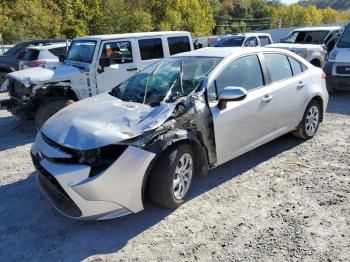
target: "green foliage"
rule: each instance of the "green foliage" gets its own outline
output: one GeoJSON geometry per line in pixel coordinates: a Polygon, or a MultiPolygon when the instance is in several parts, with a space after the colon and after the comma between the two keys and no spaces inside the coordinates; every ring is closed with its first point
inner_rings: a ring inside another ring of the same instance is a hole
{"type": "Polygon", "coordinates": [[[325,8],[329,7],[333,9],[340,10],[345,10],[350,9],[350,1],[348,0],[300,0],[299,3],[301,5],[306,7],[309,6],[314,5],[318,8],[324,9],[325,8]]]}
{"type": "Polygon", "coordinates": [[[349,20],[350,12],[340,12],[330,8],[320,9],[310,3],[328,2],[324,0],[305,0],[301,1],[304,6],[295,4],[290,6],[282,4],[280,0],[0,0],[0,34],[4,43],[13,43],[28,39],[50,38],[61,37],[73,38],[85,35],[120,33],[165,30],[184,30],[189,31],[196,36],[216,34],[223,34],[265,29],[278,27],[282,21],[282,27],[315,25],[323,23],[343,22],[349,20]]]}

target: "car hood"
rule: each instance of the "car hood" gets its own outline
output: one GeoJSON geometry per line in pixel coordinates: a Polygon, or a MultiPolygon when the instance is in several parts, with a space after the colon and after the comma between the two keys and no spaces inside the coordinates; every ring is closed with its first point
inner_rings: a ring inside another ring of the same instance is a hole
{"type": "Polygon", "coordinates": [[[47,137],[59,144],[67,147],[79,150],[86,150],[101,147],[119,142],[136,137],[147,131],[155,129],[165,122],[171,115],[175,107],[173,104],[165,104],[155,107],[137,103],[123,101],[114,97],[108,93],[104,93],[72,104],[52,116],[43,126],[41,130],[47,137]]]}
{"type": "Polygon", "coordinates": [[[71,66],[67,65],[59,65],[61,66],[49,68],[37,67],[27,69],[18,71],[8,74],[8,76],[17,80],[23,83],[27,87],[31,84],[39,84],[45,82],[56,81],[60,81],[64,80],[69,79],[75,76],[80,75],[80,70],[76,67],[71,66]]]}
{"type": "Polygon", "coordinates": [[[276,44],[271,44],[266,47],[268,47],[279,48],[291,50],[298,49],[319,49],[323,47],[321,45],[309,44],[300,44],[282,43],[274,43],[276,44]]]}

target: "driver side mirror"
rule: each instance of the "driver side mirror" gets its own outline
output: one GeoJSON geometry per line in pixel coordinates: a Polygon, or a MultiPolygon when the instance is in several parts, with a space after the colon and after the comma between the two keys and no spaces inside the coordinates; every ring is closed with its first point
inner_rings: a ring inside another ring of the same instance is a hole
{"type": "Polygon", "coordinates": [[[100,73],[104,72],[104,68],[106,67],[110,67],[110,61],[108,57],[101,57],[99,61],[99,66],[100,68],[98,69],[98,73],[100,73]]]}
{"type": "Polygon", "coordinates": [[[227,102],[234,101],[239,101],[243,100],[247,96],[247,92],[244,88],[240,87],[237,87],[229,86],[227,87],[226,87],[220,92],[219,97],[218,108],[221,110],[225,109],[227,105],[227,102]]]}

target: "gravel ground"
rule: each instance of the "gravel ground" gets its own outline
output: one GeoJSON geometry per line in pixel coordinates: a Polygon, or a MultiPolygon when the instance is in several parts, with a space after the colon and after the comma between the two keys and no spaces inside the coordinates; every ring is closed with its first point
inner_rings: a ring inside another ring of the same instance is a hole
{"type": "Polygon", "coordinates": [[[58,214],[48,203],[36,187],[34,170],[29,155],[29,150],[35,136],[35,130],[30,122],[22,123],[2,108],[0,115],[0,261],[77,261],[85,259],[89,261],[195,261],[337,261],[349,261],[350,251],[350,94],[339,94],[331,98],[325,121],[314,139],[304,142],[287,135],[278,139],[211,171],[208,177],[196,177],[190,200],[175,211],[163,209],[147,202],[144,212],[109,221],[89,222],[73,221],[58,214]]]}

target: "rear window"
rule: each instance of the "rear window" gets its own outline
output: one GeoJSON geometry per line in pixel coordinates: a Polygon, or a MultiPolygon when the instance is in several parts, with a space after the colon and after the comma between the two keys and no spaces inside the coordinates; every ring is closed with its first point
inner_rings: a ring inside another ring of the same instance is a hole
{"type": "Polygon", "coordinates": [[[31,49],[27,49],[25,52],[24,57],[23,55],[23,60],[28,61],[38,60],[37,59],[40,51],[39,50],[31,49]]]}
{"type": "Polygon", "coordinates": [[[139,45],[140,54],[141,56],[141,60],[145,60],[158,59],[165,57],[164,56],[161,38],[154,38],[152,39],[143,39],[138,41],[139,45]]]}
{"type": "Polygon", "coordinates": [[[49,49],[49,52],[56,56],[62,55],[66,55],[67,50],[66,47],[61,47],[57,48],[49,49]]]}
{"type": "Polygon", "coordinates": [[[303,72],[301,63],[292,58],[289,57],[288,60],[289,58],[290,63],[293,73],[293,75],[297,75],[303,72]]]}
{"type": "Polygon", "coordinates": [[[167,38],[169,47],[170,55],[173,55],[179,53],[190,51],[191,49],[189,38],[185,36],[182,37],[169,37],[168,40],[167,38]]]}
{"type": "Polygon", "coordinates": [[[272,82],[280,81],[289,78],[293,76],[291,68],[288,59],[285,55],[281,54],[264,54],[266,64],[270,73],[272,80],[272,82]]]}
{"type": "Polygon", "coordinates": [[[271,44],[271,42],[268,36],[259,36],[260,41],[261,45],[261,46],[265,46],[271,44]]]}

